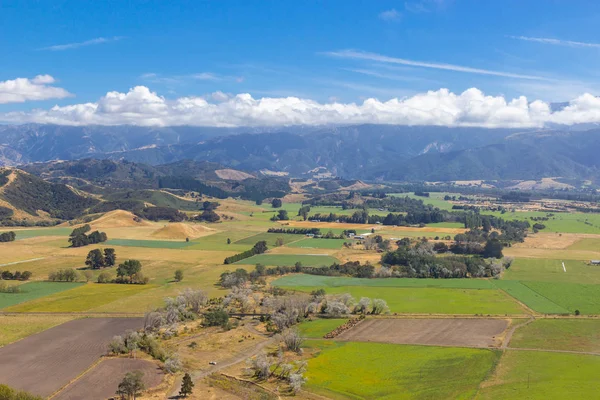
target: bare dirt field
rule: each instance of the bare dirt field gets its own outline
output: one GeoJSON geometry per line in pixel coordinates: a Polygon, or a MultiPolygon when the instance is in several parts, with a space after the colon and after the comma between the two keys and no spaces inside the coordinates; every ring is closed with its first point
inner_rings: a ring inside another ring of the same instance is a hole
{"type": "Polygon", "coordinates": [[[114,396],[119,384],[126,373],[137,370],[142,371],[144,375],[143,379],[146,390],[151,389],[159,385],[162,381],[164,374],[162,370],[154,363],[149,361],[137,359],[115,358],[110,358],[102,361],[80,378],[68,386],[52,399],[57,400],[77,400],[81,399],[96,400],[102,400],[114,396]]]}
{"type": "Polygon", "coordinates": [[[127,329],[136,329],[142,326],[142,318],[90,318],[70,321],[19,341],[0,348],[0,382],[15,388],[46,397],[52,394],[67,384],[88,368],[102,355],[106,353],[106,346],[113,336],[124,333],[127,329]]]}
{"type": "Polygon", "coordinates": [[[337,336],[335,340],[391,343],[398,344],[417,344],[428,345],[478,347],[494,347],[502,345],[499,338],[508,326],[508,321],[501,319],[462,319],[449,318],[445,319],[368,319],[360,323],[355,327],[337,336]]]}

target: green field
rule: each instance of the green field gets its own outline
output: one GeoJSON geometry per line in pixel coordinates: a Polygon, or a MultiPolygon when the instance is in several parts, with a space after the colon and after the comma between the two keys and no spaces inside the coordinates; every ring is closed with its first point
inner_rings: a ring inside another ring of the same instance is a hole
{"type": "Polygon", "coordinates": [[[259,234],[244,238],[235,242],[236,245],[244,245],[248,248],[250,248],[260,241],[266,241],[268,247],[275,247],[277,239],[282,239],[284,244],[303,239],[303,235],[280,234],[276,233],[259,233],[259,234]]]}
{"type": "Polygon", "coordinates": [[[504,353],[496,370],[496,375],[490,381],[485,383],[476,398],[478,400],[509,400],[520,399],[543,400],[583,399],[598,399],[598,372],[600,368],[600,356],[554,353],[539,351],[520,351],[512,350],[504,353]]]}
{"type": "Polygon", "coordinates": [[[452,210],[452,204],[447,201],[443,199],[445,195],[454,195],[458,197],[460,195],[451,193],[437,192],[430,192],[430,196],[428,197],[417,196],[412,193],[394,193],[388,195],[395,197],[408,197],[414,199],[422,200],[425,205],[430,204],[442,210],[452,210]]]}
{"type": "MultiPolygon", "coordinates": [[[[6,308],[5,311],[10,312],[83,312],[141,292],[155,287],[155,285],[138,285],[116,284],[85,284],[74,289],[52,294],[45,297],[23,303],[6,308]]],[[[58,285],[64,285],[63,282],[58,285]]]]}
{"type": "Polygon", "coordinates": [[[0,293],[0,309],[12,306],[51,295],[81,286],[83,283],[53,282],[31,282],[20,285],[21,291],[22,292],[13,294],[9,293],[0,293]]]}
{"type": "Polygon", "coordinates": [[[567,248],[571,250],[597,251],[596,252],[600,251],[600,239],[592,238],[584,238],[579,240],[567,248]]]}
{"type": "Polygon", "coordinates": [[[308,380],[306,388],[335,399],[468,399],[473,398],[480,382],[486,378],[498,360],[499,353],[484,349],[444,348],[429,346],[409,346],[373,343],[310,341],[307,346],[321,350],[309,363],[306,375],[308,380]]]}
{"type": "Polygon", "coordinates": [[[568,350],[586,352],[600,352],[600,320],[594,319],[538,319],[527,325],[516,330],[514,333],[510,342],[510,347],[520,348],[558,350],[568,350]]]}
{"type": "Polygon", "coordinates": [[[583,314],[600,314],[600,285],[569,283],[541,282],[521,282],[526,286],[572,313],[578,310],[583,314]]]}
{"type": "Polygon", "coordinates": [[[336,258],[326,255],[311,255],[301,254],[297,255],[291,254],[260,254],[237,262],[234,264],[249,265],[262,264],[266,266],[293,266],[296,262],[300,262],[304,266],[313,266],[317,267],[322,266],[328,266],[338,262],[336,258]]]}
{"type": "MultiPolygon", "coordinates": [[[[12,229],[16,234],[16,240],[24,239],[43,236],[63,236],[68,237],[74,228],[67,228],[61,227],[59,228],[55,227],[53,228],[24,229],[12,229]]],[[[9,230],[3,229],[0,233],[11,231],[9,230]]]]}
{"type": "MultiPolygon", "coordinates": [[[[417,284],[419,280],[413,280],[413,287],[407,282],[407,286],[400,286],[384,285],[386,280],[399,282],[404,279],[370,279],[365,281],[382,284],[365,286],[327,286],[323,285],[307,286],[288,285],[294,275],[281,278],[272,284],[285,288],[308,292],[322,288],[325,288],[327,294],[338,294],[349,293],[357,300],[362,297],[379,298],[386,300],[391,312],[398,313],[443,314],[491,314],[495,315],[514,314],[524,314],[524,309],[508,295],[497,289],[462,289],[443,287],[428,287],[417,284]]],[[[445,280],[439,279],[439,283],[452,281],[459,282],[464,280],[445,280]]],[[[359,279],[357,278],[337,278],[342,279],[359,279]]]]}
{"type": "Polygon", "coordinates": [[[298,248],[306,248],[329,249],[341,249],[345,242],[350,242],[350,240],[338,239],[330,239],[308,238],[304,238],[302,239],[288,244],[287,247],[298,248]]]}
{"type": "Polygon", "coordinates": [[[35,315],[21,314],[19,315],[0,315],[0,347],[31,335],[37,333],[41,332],[50,328],[76,318],[71,316],[43,315],[35,315]]]}
{"type": "Polygon", "coordinates": [[[176,241],[150,240],[123,239],[112,239],[105,242],[105,245],[136,247],[156,248],[177,249],[181,249],[192,246],[194,242],[176,241]]]}
{"type": "Polygon", "coordinates": [[[397,287],[449,288],[472,289],[494,289],[495,287],[491,281],[486,279],[429,279],[407,278],[377,278],[369,279],[365,278],[337,277],[303,274],[290,274],[275,280],[272,285],[289,288],[302,287],[332,287],[353,286],[376,287],[397,287]]]}
{"type": "Polygon", "coordinates": [[[507,280],[535,281],[550,282],[564,282],[577,283],[600,284],[600,267],[589,265],[582,261],[574,260],[564,260],[566,272],[563,269],[561,260],[526,258],[516,258],[510,267],[504,274],[503,278],[507,280]]]}
{"type": "Polygon", "coordinates": [[[348,319],[314,319],[316,320],[302,322],[298,327],[300,332],[302,336],[309,338],[321,338],[328,333],[334,330],[345,323],[348,319]]]}
{"type": "Polygon", "coordinates": [[[547,314],[561,314],[570,312],[567,309],[528,287],[523,282],[517,281],[497,280],[492,283],[526,305],[528,307],[537,312],[547,314]]]}

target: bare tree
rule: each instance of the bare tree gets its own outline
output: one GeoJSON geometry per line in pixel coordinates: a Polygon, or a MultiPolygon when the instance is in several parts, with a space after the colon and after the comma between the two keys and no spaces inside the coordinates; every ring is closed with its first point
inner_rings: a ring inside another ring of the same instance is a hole
{"type": "Polygon", "coordinates": [[[371,299],[367,297],[362,297],[355,308],[355,312],[363,314],[367,313],[370,307],[371,303],[371,299]]]}
{"type": "Polygon", "coordinates": [[[389,312],[389,309],[385,300],[381,299],[373,299],[372,304],[372,314],[381,314],[389,312]]]}
{"type": "Polygon", "coordinates": [[[165,319],[162,313],[158,311],[151,311],[146,313],[145,312],[144,321],[144,330],[150,332],[154,332],[159,330],[165,323],[165,319]]]}
{"type": "Polygon", "coordinates": [[[258,379],[263,380],[267,379],[271,374],[271,367],[273,364],[272,359],[268,357],[264,352],[252,359],[248,360],[250,374],[258,379]]]}
{"type": "Polygon", "coordinates": [[[198,314],[203,306],[204,308],[208,301],[208,295],[202,290],[195,290],[188,287],[182,294],[186,302],[187,307],[189,307],[194,313],[198,314]]]}
{"type": "Polygon", "coordinates": [[[298,353],[301,352],[301,347],[304,342],[304,338],[302,337],[297,329],[287,329],[282,333],[281,338],[282,341],[288,350],[293,351],[298,353]]]}
{"type": "Polygon", "coordinates": [[[333,300],[327,302],[327,305],[325,309],[325,313],[333,317],[338,317],[349,313],[349,309],[348,308],[345,304],[339,301],[333,300]]]}

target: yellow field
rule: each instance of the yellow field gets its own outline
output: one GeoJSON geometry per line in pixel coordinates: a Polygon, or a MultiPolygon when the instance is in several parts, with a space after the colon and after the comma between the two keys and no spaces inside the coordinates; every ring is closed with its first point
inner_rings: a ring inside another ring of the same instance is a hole
{"type": "Polygon", "coordinates": [[[51,315],[47,316],[41,315],[0,315],[0,347],[28,336],[45,330],[73,319],[76,317],[72,316],[61,316],[51,315]]]}

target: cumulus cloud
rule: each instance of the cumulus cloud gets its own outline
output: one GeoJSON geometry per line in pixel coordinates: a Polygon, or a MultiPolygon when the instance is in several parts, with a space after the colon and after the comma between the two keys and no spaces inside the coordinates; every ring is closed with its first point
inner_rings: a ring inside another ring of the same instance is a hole
{"type": "Polygon", "coordinates": [[[31,79],[27,78],[19,78],[12,80],[0,81],[0,104],[15,103],[20,103],[28,101],[54,99],[58,99],[72,96],[69,92],[62,88],[50,85],[56,81],[51,75],[39,75],[31,79]]]}
{"type": "MultiPolygon", "coordinates": [[[[490,96],[473,87],[459,94],[443,89],[422,93],[402,99],[395,98],[385,101],[370,98],[360,103],[343,103],[331,98],[329,103],[320,103],[313,100],[295,97],[272,97],[254,98],[249,94],[230,95],[220,92],[202,97],[183,97],[169,100],[144,86],[137,86],[124,93],[114,91],[108,93],[96,102],[9,113],[0,114],[0,121],[16,123],[32,122],[71,125],[119,125],[126,124],[150,126],[174,126],[181,125],[227,127],[244,126],[288,126],[293,125],[360,124],[428,125],[458,127],[508,127],[512,128],[541,127],[548,123],[565,124],[600,122],[600,99],[588,94],[577,97],[560,111],[552,112],[549,103],[538,100],[530,101],[524,96],[508,100],[502,96],[490,96]]],[[[43,82],[49,79],[40,77],[43,82]]]]}

